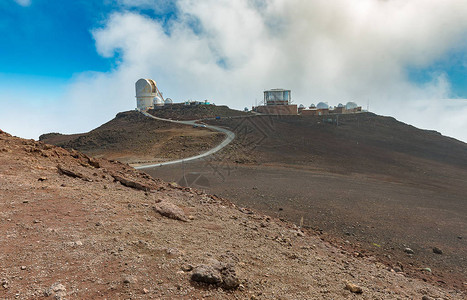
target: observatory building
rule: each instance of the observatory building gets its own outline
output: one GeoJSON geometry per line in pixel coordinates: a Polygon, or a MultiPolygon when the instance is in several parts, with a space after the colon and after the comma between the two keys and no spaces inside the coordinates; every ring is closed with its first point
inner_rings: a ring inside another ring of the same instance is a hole
{"type": "Polygon", "coordinates": [[[137,109],[142,110],[146,110],[154,107],[155,105],[158,106],[164,105],[164,100],[161,93],[158,89],[155,81],[151,79],[139,79],[135,84],[137,104],[137,109]]]}
{"type": "Polygon", "coordinates": [[[290,105],[291,103],[291,92],[290,90],[278,89],[274,89],[270,90],[264,91],[264,101],[265,105],[290,105]]]}
{"type": "Polygon", "coordinates": [[[264,105],[253,108],[258,112],[267,114],[288,115],[297,115],[297,105],[293,105],[291,99],[291,91],[283,89],[273,89],[264,91],[264,105]]]}
{"type": "Polygon", "coordinates": [[[358,113],[362,111],[361,106],[359,106],[354,102],[349,102],[344,106],[341,102],[335,107],[331,107],[325,102],[320,102],[315,106],[312,104],[308,109],[304,109],[300,111],[300,115],[319,115],[317,116],[332,114],[349,114],[358,113]]]}

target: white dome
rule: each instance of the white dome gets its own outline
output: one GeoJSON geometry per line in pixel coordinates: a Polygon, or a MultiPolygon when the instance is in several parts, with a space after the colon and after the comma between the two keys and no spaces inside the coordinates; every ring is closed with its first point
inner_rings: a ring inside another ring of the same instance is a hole
{"type": "Polygon", "coordinates": [[[173,102],[174,101],[170,98],[166,98],[165,100],[165,104],[172,104],[173,102]]]}
{"type": "Polygon", "coordinates": [[[356,103],[354,102],[348,102],[346,105],[346,109],[351,110],[349,109],[354,109],[358,107],[356,103]]]}
{"type": "Polygon", "coordinates": [[[323,102],[319,102],[316,107],[319,109],[327,109],[329,108],[328,104],[323,102]]]}
{"type": "Polygon", "coordinates": [[[135,84],[136,93],[136,97],[142,97],[155,96],[156,94],[156,83],[154,80],[150,79],[139,79],[135,84]]]}
{"type": "Polygon", "coordinates": [[[344,107],[345,106],[341,103],[339,103],[337,107],[342,108],[340,107],[344,107]]]}
{"type": "Polygon", "coordinates": [[[305,108],[305,107],[302,103],[301,105],[300,103],[299,108],[305,108]]]}
{"type": "Polygon", "coordinates": [[[158,106],[162,106],[164,105],[164,101],[159,96],[155,96],[157,97],[154,97],[153,101],[154,105],[158,106]]]}
{"type": "Polygon", "coordinates": [[[315,104],[311,104],[309,108],[316,108],[315,104]]]}

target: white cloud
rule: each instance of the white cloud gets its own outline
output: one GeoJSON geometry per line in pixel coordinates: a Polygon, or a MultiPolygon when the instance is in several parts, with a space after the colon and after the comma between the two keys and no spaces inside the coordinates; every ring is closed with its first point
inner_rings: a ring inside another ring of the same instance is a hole
{"type": "Polygon", "coordinates": [[[31,5],[31,0],[14,0],[16,3],[22,6],[26,7],[31,5]]]}
{"type": "MultiPolygon", "coordinates": [[[[107,73],[82,74],[76,78],[66,97],[76,116],[89,119],[85,127],[96,126],[119,111],[135,107],[134,82],[141,77],[155,79],[164,95],[180,101],[188,99],[210,99],[216,103],[242,108],[262,99],[264,89],[279,87],[291,89],[294,102],[309,105],[322,100],[334,105],[351,100],[365,106],[370,99],[370,109],[378,114],[390,115],[417,126],[437,130],[467,142],[467,129],[465,120],[466,106],[465,101],[447,102],[450,92],[450,86],[445,74],[433,74],[431,82],[420,86],[411,82],[406,73],[407,67],[425,67],[438,60],[453,49],[458,49],[467,31],[467,3],[463,0],[430,1],[416,0],[303,1],[299,0],[206,0],[202,1],[179,0],[177,18],[166,24],[134,12],[124,11],[111,14],[104,26],[93,31],[98,54],[110,58],[118,52],[121,62],[115,69],[107,73]]],[[[126,7],[147,7],[161,4],[168,5],[171,1],[140,0],[133,2],[117,0],[126,7]]]]}

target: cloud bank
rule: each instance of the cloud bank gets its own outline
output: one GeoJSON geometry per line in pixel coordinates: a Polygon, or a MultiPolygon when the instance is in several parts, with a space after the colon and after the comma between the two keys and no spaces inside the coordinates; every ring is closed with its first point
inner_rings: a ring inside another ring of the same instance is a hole
{"type": "Polygon", "coordinates": [[[450,83],[445,73],[429,73],[431,80],[422,84],[411,81],[406,70],[410,68],[424,68],[441,59],[447,60],[452,51],[467,51],[464,41],[467,34],[467,3],[463,0],[428,1],[422,0],[361,0],[357,1],[337,0],[304,1],[300,0],[197,0],[162,1],[140,0],[136,2],[119,0],[124,9],[111,14],[101,27],[92,30],[98,53],[105,57],[117,57],[118,63],[111,72],[79,74],[65,96],[74,113],[63,120],[62,128],[73,129],[74,122],[84,118],[91,120],[80,130],[88,130],[107,120],[117,112],[135,107],[134,82],[140,78],[153,78],[165,96],[178,101],[189,99],[209,99],[217,104],[225,104],[240,109],[262,101],[262,90],[279,87],[291,89],[294,103],[307,105],[324,100],[332,105],[353,101],[379,114],[390,115],[416,126],[439,131],[467,142],[467,102],[463,100],[450,100],[450,83]],[[152,19],[134,8],[161,10],[171,5],[176,7],[176,17],[169,20],[152,19]]]}

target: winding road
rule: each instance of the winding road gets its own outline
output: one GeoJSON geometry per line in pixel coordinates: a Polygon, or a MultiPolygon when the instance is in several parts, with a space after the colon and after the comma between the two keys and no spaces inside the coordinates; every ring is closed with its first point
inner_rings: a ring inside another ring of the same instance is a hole
{"type": "MultiPolygon", "coordinates": [[[[229,144],[235,138],[235,134],[231,131],[220,127],[209,125],[205,125],[206,128],[220,132],[226,134],[226,138],[218,145],[208,151],[198,155],[186,158],[170,161],[153,164],[134,166],[135,169],[144,169],[169,165],[182,163],[199,159],[213,154],[219,151],[229,144]]],[[[180,121],[167,119],[156,117],[144,111],[140,111],[143,115],[157,120],[188,125],[200,125],[195,123],[199,120],[185,121],[180,121]]]]}

